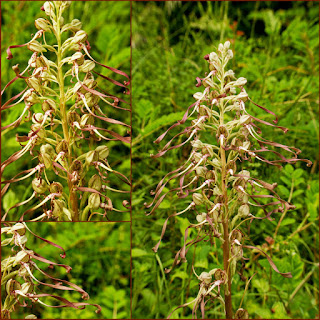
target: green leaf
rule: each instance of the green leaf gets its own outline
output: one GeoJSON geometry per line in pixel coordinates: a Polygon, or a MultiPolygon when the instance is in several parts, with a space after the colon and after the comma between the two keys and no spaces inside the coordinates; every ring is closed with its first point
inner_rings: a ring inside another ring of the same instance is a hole
{"type": "Polygon", "coordinates": [[[259,292],[261,292],[265,293],[269,291],[269,285],[268,281],[262,278],[260,279],[253,279],[253,286],[258,289],[259,292]]]}
{"type": "Polygon", "coordinates": [[[4,196],[2,200],[3,202],[3,207],[5,212],[13,206],[19,202],[19,200],[14,192],[10,189],[4,196]]]}

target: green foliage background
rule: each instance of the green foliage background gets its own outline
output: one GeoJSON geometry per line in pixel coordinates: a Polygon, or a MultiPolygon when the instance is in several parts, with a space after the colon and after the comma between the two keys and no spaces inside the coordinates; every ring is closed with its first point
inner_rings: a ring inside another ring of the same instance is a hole
{"type": "MultiPolygon", "coordinates": [[[[89,294],[90,298],[87,302],[101,305],[102,309],[101,314],[95,314],[95,306],[88,306],[83,310],[77,310],[70,308],[50,308],[37,304],[30,308],[19,308],[12,315],[12,319],[22,319],[29,314],[35,314],[38,318],[45,319],[130,319],[130,223],[82,222],[73,223],[65,222],[30,222],[26,224],[32,232],[63,247],[66,252],[66,259],[60,257],[61,250],[49,245],[33,236],[27,231],[28,242],[27,247],[46,258],[54,262],[66,264],[72,267],[71,272],[67,274],[64,268],[56,267],[52,270],[48,269],[48,265],[37,261],[38,266],[54,277],[67,280],[80,286],[89,294]]],[[[49,288],[40,285],[37,291],[58,295],[74,302],[83,302],[80,294],[49,288]]],[[[50,279],[46,279],[41,273],[35,273],[36,278],[43,282],[52,283],[50,279]]],[[[42,301],[50,305],[60,304],[53,299],[43,297],[42,301]]],[[[10,253],[7,247],[2,247],[2,256],[7,257],[10,253]]]]}
{"type": "MultiPolygon", "coordinates": [[[[190,147],[170,151],[164,156],[154,160],[149,157],[161,148],[152,142],[172,124],[181,118],[187,107],[194,102],[192,95],[197,91],[195,77],[203,77],[208,68],[203,56],[215,50],[220,42],[231,40],[234,58],[229,66],[235,71],[237,77],[243,76],[248,80],[246,91],[253,100],[279,115],[279,124],[291,130],[286,134],[265,126],[261,128],[266,138],[291,146],[296,146],[302,150],[301,157],[310,159],[314,165],[310,168],[299,162],[294,166],[288,165],[281,171],[271,166],[255,162],[246,165],[254,176],[272,183],[277,181],[279,194],[286,200],[292,195],[292,202],[297,208],[287,213],[282,223],[271,251],[266,238],[273,237],[280,215],[274,215],[275,221],[255,221],[251,224],[250,241],[267,251],[282,272],[292,272],[293,279],[283,278],[271,270],[266,259],[248,250],[244,253],[248,259],[244,273],[247,278],[257,272],[250,285],[243,304],[249,312],[250,318],[270,319],[299,318],[316,318],[318,313],[318,265],[319,259],[318,218],[319,192],[318,175],[319,153],[319,123],[318,119],[319,73],[319,6],[317,2],[215,2],[133,2],[132,27],[133,125],[134,134],[132,155],[133,167],[133,318],[164,318],[176,307],[183,303],[194,299],[198,291],[198,282],[192,274],[191,265],[193,260],[198,274],[222,265],[222,249],[202,243],[189,251],[187,264],[178,265],[169,275],[164,275],[163,268],[170,267],[176,252],[181,248],[184,231],[188,223],[188,217],[177,217],[171,220],[157,255],[151,249],[159,239],[163,222],[167,216],[186,207],[190,199],[177,201],[170,194],[153,216],[145,216],[144,202],[150,203],[152,198],[149,194],[163,176],[181,165],[189,154],[190,147]]],[[[238,276],[233,283],[234,309],[238,308],[245,286],[238,276]]],[[[205,317],[215,319],[224,317],[221,306],[217,303],[209,303],[205,317]]],[[[191,318],[192,305],[174,312],[171,318],[191,318]]],[[[265,120],[272,120],[269,116],[251,104],[247,104],[248,112],[265,120]]],[[[168,188],[176,186],[179,181],[172,181],[168,188]]],[[[166,141],[179,130],[168,135],[166,141]]]]}
{"type": "MultiPolygon", "coordinates": [[[[91,56],[101,63],[122,70],[130,76],[130,1],[72,1],[71,7],[64,12],[65,24],[74,19],[79,19],[82,23],[82,27],[87,33],[91,48],[91,56]]],[[[10,45],[23,44],[29,41],[31,37],[37,30],[34,25],[34,20],[40,17],[47,17],[40,9],[45,1],[1,1],[1,15],[2,19],[1,34],[1,83],[2,89],[15,75],[11,68],[18,63],[21,71],[25,69],[32,52],[25,48],[11,49],[14,57],[11,61],[6,59],[6,50],[10,45]]],[[[110,150],[109,161],[111,167],[130,177],[130,145],[120,142],[107,141],[110,150]]],[[[20,146],[15,140],[16,134],[25,135],[30,131],[30,123],[28,122],[17,127],[6,130],[2,133],[1,161],[6,160],[10,155],[19,150],[20,146]]],[[[14,190],[9,190],[3,200],[4,209],[8,209],[13,205],[30,197],[32,193],[31,178],[14,185],[14,190]]],[[[37,165],[37,160],[30,161],[30,155],[25,156],[11,164],[4,170],[3,180],[9,179],[19,172],[31,168],[30,164],[37,165]]],[[[16,120],[24,108],[24,102],[1,114],[2,126],[6,126],[16,120]]],[[[123,89],[105,80],[98,78],[98,85],[106,91],[130,102],[130,96],[123,94],[123,89]]],[[[105,106],[101,104],[102,109],[106,112],[109,117],[130,124],[130,113],[128,112],[105,106]]],[[[19,79],[6,90],[2,99],[3,103],[23,90],[26,86],[24,80],[19,79]]],[[[124,78],[104,68],[97,66],[97,71],[122,83],[124,78]]],[[[130,219],[130,214],[118,212],[108,214],[108,218],[114,221],[130,219]]],[[[111,197],[116,207],[123,209],[122,204],[124,198],[122,194],[112,193],[111,197]]],[[[124,136],[126,135],[126,128],[108,124],[108,129],[115,131],[124,136]]],[[[23,212],[21,209],[11,213],[12,220],[17,220],[23,212]]],[[[119,179],[110,174],[111,184],[114,183],[113,187],[119,186],[119,179]]],[[[34,105],[35,112],[41,112],[40,106],[34,105]]],[[[120,185],[120,189],[129,190],[126,186],[120,185]]],[[[131,108],[123,103],[122,107],[131,108]]],[[[106,142],[102,139],[101,144],[106,142]]],[[[85,149],[83,153],[89,151],[85,149]]]]}

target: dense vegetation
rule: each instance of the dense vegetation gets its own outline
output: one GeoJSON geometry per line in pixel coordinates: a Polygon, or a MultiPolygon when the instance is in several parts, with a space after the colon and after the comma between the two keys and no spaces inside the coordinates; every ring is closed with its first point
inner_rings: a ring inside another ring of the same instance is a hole
{"type": "MultiPolygon", "coordinates": [[[[255,161],[250,165],[250,171],[264,180],[278,183],[278,191],[281,196],[295,205],[296,209],[285,214],[279,228],[277,227],[281,214],[277,214],[274,221],[254,221],[250,226],[250,240],[271,255],[279,270],[292,273],[293,278],[287,279],[272,272],[266,259],[255,252],[245,250],[244,256],[248,258],[243,269],[243,276],[247,279],[256,273],[249,286],[243,303],[251,318],[316,318],[318,311],[318,251],[318,199],[319,195],[318,174],[318,146],[319,142],[318,107],[318,65],[319,47],[318,18],[319,7],[317,2],[149,2],[133,3],[132,24],[133,40],[132,74],[133,80],[133,148],[132,152],[134,189],[133,194],[133,318],[163,318],[182,303],[193,300],[198,291],[198,280],[192,275],[191,264],[192,260],[198,274],[218,266],[222,259],[222,250],[207,243],[190,250],[187,256],[188,263],[180,265],[166,276],[162,270],[171,266],[175,254],[181,247],[185,230],[188,223],[187,218],[176,217],[169,223],[158,253],[154,254],[151,249],[159,240],[162,226],[168,215],[185,208],[188,201],[173,202],[173,196],[169,195],[154,215],[145,217],[144,202],[151,202],[150,192],[165,174],[179,167],[189,155],[191,149],[172,150],[163,157],[151,161],[150,154],[155,154],[160,147],[152,142],[172,124],[181,118],[187,107],[194,102],[192,95],[197,91],[195,77],[202,77],[207,68],[203,56],[215,50],[218,44],[227,40],[231,42],[235,55],[232,68],[238,77],[242,76],[248,79],[246,89],[251,99],[279,115],[279,124],[289,128],[288,134],[263,126],[264,136],[269,139],[300,148],[302,157],[310,159],[314,164],[310,169],[302,163],[286,165],[282,171],[255,161]]],[[[232,283],[234,308],[239,306],[246,282],[239,277],[232,283]]],[[[223,311],[218,304],[205,313],[207,318],[223,318],[223,311]]],[[[175,312],[171,318],[191,318],[192,305],[175,312]]],[[[259,117],[265,117],[263,111],[248,104],[249,113],[259,117]]],[[[173,180],[169,187],[175,186],[178,182],[173,180]]]]}

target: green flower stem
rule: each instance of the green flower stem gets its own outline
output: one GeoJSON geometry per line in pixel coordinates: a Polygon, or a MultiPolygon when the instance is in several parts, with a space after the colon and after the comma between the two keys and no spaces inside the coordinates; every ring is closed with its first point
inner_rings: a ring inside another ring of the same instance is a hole
{"type": "MultiPolygon", "coordinates": [[[[60,25],[61,11],[59,10],[57,21],[57,27],[56,34],[58,45],[57,61],[58,63],[58,79],[60,92],[59,99],[59,107],[61,114],[61,119],[63,131],[64,139],[67,143],[68,147],[68,160],[67,171],[69,172],[70,167],[72,162],[71,150],[71,146],[67,118],[66,103],[65,99],[64,84],[64,80],[62,67],[61,60],[62,62],[61,41],[61,32],[60,25]]],[[[69,199],[69,203],[72,209],[72,221],[79,221],[78,204],[76,191],[74,191],[73,184],[68,175],[69,199]]]]}
{"type": "MultiPolygon", "coordinates": [[[[228,198],[226,182],[226,156],[224,148],[220,145],[221,170],[221,188],[223,196],[224,208],[224,214],[222,222],[223,230],[223,240],[224,238],[223,247],[223,257],[224,269],[227,274],[227,282],[225,286],[225,303],[226,319],[233,319],[232,305],[231,288],[231,271],[229,259],[230,257],[229,229],[229,223],[228,218],[229,220],[228,207],[228,198]]],[[[221,102],[220,126],[224,126],[223,106],[223,102],[221,102]]],[[[221,94],[224,90],[224,71],[223,69],[221,80],[221,94]]]]}

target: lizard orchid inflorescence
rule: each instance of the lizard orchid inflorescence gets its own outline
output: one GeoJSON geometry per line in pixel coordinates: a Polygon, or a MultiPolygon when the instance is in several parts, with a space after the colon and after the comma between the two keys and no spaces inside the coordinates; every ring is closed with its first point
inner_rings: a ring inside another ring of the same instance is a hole
{"type": "Polygon", "coordinates": [[[42,9],[48,17],[35,20],[35,25],[38,30],[30,41],[21,45],[12,45],[7,50],[7,59],[13,59],[12,48],[27,47],[32,53],[26,67],[22,72],[17,64],[12,68],[16,75],[1,91],[2,97],[7,88],[18,80],[26,82],[26,88],[12,97],[2,105],[1,109],[4,117],[6,111],[24,104],[22,112],[15,121],[1,128],[3,133],[16,128],[20,125],[30,123],[28,135],[15,136],[22,148],[1,163],[1,174],[12,163],[29,154],[34,159],[38,159],[37,164],[20,172],[13,177],[2,181],[2,197],[11,185],[32,178],[32,195],[11,207],[2,216],[2,220],[18,221],[12,213],[23,206],[23,214],[19,216],[20,221],[27,219],[39,220],[80,221],[91,220],[94,215],[106,217],[108,212],[128,212],[129,206],[130,180],[123,174],[113,169],[108,161],[110,149],[105,142],[130,145],[131,128],[129,124],[113,118],[113,114],[131,112],[130,103],[124,99],[108,93],[97,84],[105,80],[122,89],[124,95],[129,95],[130,78],[127,74],[115,68],[101,64],[91,56],[88,35],[82,28],[82,24],[77,18],[65,24],[63,14],[72,1],[45,2],[42,9]],[[99,66],[123,79],[122,83],[97,71],[99,66]],[[123,198],[121,208],[116,208],[111,198],[116,191],[123,198]],[[110,185],[110,174],[115,181],[110,185]]]}
{"type": "MultiPolygon", "coordinates": [[[[48,265],[48,268],[61,267],[65,269],[69,273],[72,268],[67,265],[54,262],[38,254],[33,250],[27,247],[28,238],[33,236],[38,238],[42,241],[59,249],[63,252],[60,256],[65,259],[66,253],[62,247],[33,233],[26,224],[25,222],[21,222],[14,224],[7,224],[1,228],[1,233],[4,237],[1,243],[1,247],[9,246],[11,249],[10,255],[1,261],[1,285],[5,287],[4,301],[2,306],[1,315],[1,319],[11,319],[12,313],[19,307],[29,307],[35,304],[40,304],[46,307],[57,308],[71,307],[77,309],[82,309],[89,305],[93,305],[97,308],[96,312],[100,312],[102,308],[98,305],[85,302],[72,302],[58,295],[59,290],[66,291],[75,291],[81,294],[83,300],[89,300],[89,295],[81,287],[66,280],[56,278],[50,275],[50,271],[41,269],[37,264],[38,262],[48,265]],[[53,298],[61,304],[55,305],[51,305],[44,301],[49,298],[53,298]],[[44,287],[54,289],[55,293],[46,293],[42,292],[44,287]],[[44,277],[48,279],[48,282],[39,281],[39,277],[44,277]]],[[[29,315],[25,319],[36,319],[35,315],[29,315]]]]}
{"type": "Polygon", "coordinates": [[[206,304],[214,300],[221,303],[227,319],[248,319],[248,312],[240,306],[234,313],[232,303],[231,286],[234,275],[242,269],[245,260],[244,249],[250,249],[265,256],[274,270],[289,279],[292,273],[281,273],[268,255],[259,248],[245,243],[248,239],[244,229],[245,222],[250,224],[255,219],[273,219],[273,214],[294,208],[293,204],[281,199],[275,190],[277,183],[271,184],[253,176],[245,165],[247,161],[261,161],[281,168],[281,163],[294,163],[304,160],[310,167],[311,161],[304,159],[298,159],[299,149],[270,141],[261,136],[260,124],[271,126],[285,132],[289,129],[277,125],[278,119],[273,112],[253,102],[244,88],[247,81],[244,77],[236,78],[234,72],[225,68],[233,55],[229,41],[223,44],[219,44],[217,52],[213,52],[203,57],[209,64],[210,71],[203,79],[197,78],[197,87],[204,86],[204,91],[193,94],[196,102],[189,106],[182,119],[165,131],[154,143],[160,143],[169,131],[191,120],[191,124],[185,127],[183,131],[175,135],[153,158],[161,157],[170,150],[190,144],[192,150],[188,158],[182,165],[165,176],[151,193],[154,197],[153,202],[144,205],[151,210],[150,215],[158,208],[168,193],[175,192],[179,199],[190,199],[188,206],[181,211],[170,214],[164,223],[159,241],[153,249],[156,253],[165,234],[168,223],[173,218],[187,213],[192,220],[186,229],[182,247],[176,254],[172,267],[166,270],[167,274],[181,262],[187,262],[187,253],[192,246],[202,241],[209,241],[221,245],[223,252],[223,264],[219,267],[199,275],[193,270],[199,281],[199,292],[195,299],[180,306],[176,309],[193,304],[192,316],[196,318],[199,307],[204,319],[206,304]],[[273,124],[250,115],[245,105],[249,102],[275,117],[273,124]],[[176,145],[171,145],[174,139],[182,137],[188,135],[183,141],[176,145]],[[178,180],[180,185],[168,191],[168,186],[178,180]],[[291,157],[283,156],[278,150],[286,151],[291,157]]]}

